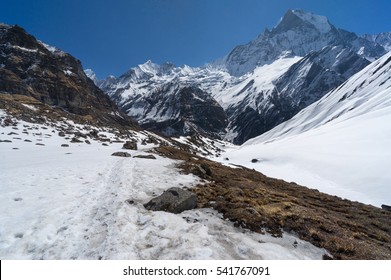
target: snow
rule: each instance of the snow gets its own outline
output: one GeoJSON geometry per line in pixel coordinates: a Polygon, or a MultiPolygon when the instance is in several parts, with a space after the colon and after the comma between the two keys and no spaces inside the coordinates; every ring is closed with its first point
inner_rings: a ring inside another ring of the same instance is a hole
{"type": "Polygon", "coordinates": [[[261,144],[246,145],[236,150],[222,154],[222,157],[229,157],[230,162],[256,169],[266,175],[314,188],[326,193],[380,207],[381,204],[391,204],[391,193],[389,185],[391,181],[391,174],[387,171],[391,163],[391,151],[389,147],[389,140],[391,136],[391,130],[388,124],[391,122],[391,109],[381,111],[339,124],[332,124],[297,135],[272,142],[265,142],[261,144]],[[250,163],[253,158],[260,160],[257,164],[250,163]]]}
{"type": "Polygon", "coordinates": [[[322,99],[306,108],[300,112],[290,120],[278,126],[264,134],[248,141],[241,147],[232,147],[222,154],[222,158],[229,157],[231,163],[254,168],[266,175],[298,183],[331,194],[377,206],[391,204],[391,175],[388,170],[391,165],[391,152],[390,148],[391,130],[391,52],[359,72],[338,88],[326,95],[322,99]],[[257,163],[250,163],[253,158],[259,159],[257,163]]]}
{"type": "Polygon", "coordinates": [[[69,76],[75,75],[73,72],[68,69],[67,70],[63,70],[64,74],[68,75],[69,76]]]}
{"type": "Polygon", "coordinates": [[[38,40],[38,42],[54,55],[61,55],[59,56],[65,55],[65,52],[64,52],[57,48],[53,46],[47,44],[43,42],[38,40]]]}
{"type": "MultiPolygon", "coordinates": [[[[0,127],[0,140],[12,140],[12,143],[0,142],[1,165],[0,186],[2,194],[0,198],[0,259],[207,259],[321,259],[325,251],[298,239],[296,236],[284,233],[284,238],[275,238],[268,235],[262,235],[234,227],[232,223],[223,219],[220,214],[210,209],[198,209],[176,214],[148,211],[142,205],[169,187],[191,187],[200,182],[194,175],[182,175],[175,166],[179,162],[158,156],[156,160],[114,157],[110,154],[120,150],[122,144],[118,143],[102,146],[99,142],[91,140],[91,145],[80,143],[69,143],[66,139],[59,137],[56,127],[37,125],[19,121],[16,129],[9,127],[0,127]],[[59,147],[66,142],[70,147],[59,147]],[[11,132],[22,134],[16,135],[7,135],[11,132]],[[38,146],[34,143],[42,143],[46,146],[38,146]],[[21,133],[24,128],[29,134],[21,133]],[[131,198],[132,203],[125,202],[131,198]]],[[[145,154],[153,145],[146,146],[138,145],[141,149],[137,151],[130,151],[131,155],[145,154]]],[[[133,133],[140,139],[146,136],[141,133],[133,133]]],[[[0,116],[5,116],[4,111],[0,111],[0,116]]],[[[104,132],[108,137],[112,137],[109,132],[104,132]]]]}
{"type": "Polygon", "coordinates": [[[36,49],[30,49],[22,47],[15,45],[9,45],[9,47],[13,47],[12,48],[27,52],[35,53],[39,51],[36,49]]]}
{"type": "Polygon", "coordinates": [[[252,96],[253,99],[258,94],[253,94],[256,93],[269,92],[274,89],[273,81],[277,79],[288,70],[290,66],[302,59],[301,57],[294,57],[292,58],[282,57],[269,64],[258,67],[249,75],[241,82],[226,90],[213,92],[212,93],[213,96],[220,105],[225,109],[229,107],[237,104],[243,101],[247,95],[252,96]],[[246,86],[253,81],[252,87],[254,92],[249,92],[246,86]]]}
{"type": "Polygon", "coordinates": [[[89,78],[96,84],[98,83],[98,79],[96,75],[92,69],[85,69],[84,72],[88,78],[89,78]]]}
{"type": "Polygon", "coordinates": [[[22,105],[29,109],[33,111],[37,111],[37,108],[32,105],[22,103],[22,105]]]}

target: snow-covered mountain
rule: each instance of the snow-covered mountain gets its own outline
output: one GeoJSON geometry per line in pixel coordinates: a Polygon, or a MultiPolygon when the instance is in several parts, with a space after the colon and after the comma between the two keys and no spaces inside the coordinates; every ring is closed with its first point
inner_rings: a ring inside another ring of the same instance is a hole
{"type": "Polygon", "coordinates": [[[291,119],[258,137],[248,141],[239,149],[225,154],[233,163],[249,166],[263,172],[268,175],[318,188],[323,191],[347,198],[377,205],[391,203],[391,193],[389,184],[391,176],[387,169],[391,164],[391,152],[390,148],[391,130],[391,52],[374,62],[319,100],[301,111],[291,119]],[[259,161],[255,164],[250,161],[254,158],[259,161]]]}
{"type": "Polygon", "coordinates": [[[159,65],[149,61],[144,64],[136,66],[117,79],[111,76],[104,80],[99,82],[101,88],[130,116],[138,121],[140,125],[147,129],[157,130],[168,136],[190,135],[196,132],[213,137],[221,138],[225,133],[225,128],[227,124],[227,118],[223,109],[209,93],[203,90],[209,83],[218,88],[217,82],[225,79],[219,75],[230,76],[220,71],[197,68],[192,68],[187,66],[177,67],[169,63],[159,65]],[[196,82],[203,79],[203,86],[196,82]]]}
{"type": "MultiPolygon", "coordinates": [[[[256,39],[245,45],[236,47],[228,56],[204,67],[194,68],[187,66],[177,67],[170,63],[158,65],[149,61],[133,68],[118,78],[112,76],[96,83],[104,91],[125,111],[146,127],[150,127],[148,123],[155,122],[150,115],[140,114],[140,104],[148,104],[146,111],[152,111],[153,104],[147,100],[153,92],[159,92],[161,97],[165,95],[163,91],[171,87],[166,84],[198,88],[211,96],[203,101],[213,104],[215,99],[225,111],[228,119],[226,128],[225,139],[234,143],[240,144],[269,130],[292,117],[296,113],[321,97],[370,63],[369,61],[379,57],[385,53],[385,49],[377,43],[354,34],[334,27],[327,18],[298,10],[289,10],[272,31],[266,30],[256,39]]],[[[170,131],[169,127],[160,126],[160,133],[170,131]]],[[[172,109],[162,110],[155,107],[154,111],[172,112],[172,109]]],[[[163,117],[167,120],[171,117],[167,115],[163,117]]],[[[162,118],[162,114],[158,114],[157,118],[162,118]]],[[[201,131],[205,129],[195,129],[201,131]]]]}
{"type": "Polygon", "coordinates": [[[91,79],[94,83],[94,84],[98,86],[99,85],[99,81],[95,73],[92,69],[85,69],[84,72],[87,77],[91,79]]]}
{"type": "Polygon", "coordinates": [[[225,59],[224,63],[229,73],[236,76],[240,76],[256,68],[265,64],[269,64],[274,61],[284,52],[288,50],[294,55],[303,57],[312,51],[318,51],[327,46],[334,46],[339,45],[347,47],[356,52],[360,51],[362,56],[366,58],[377,58],[384,54],[385,50],[379,45],[373,42],[367,42],[363,45],[365,40],[350,32],[334,27],[325,16],[321,16],[299,10],[288,10],[277,26],[270,31],[267,29],[254,40],[244,45],[238,46],[232,50],[230,54],[225,59]]]}
{"type": "Polygon", "coordinates": [[[192,135],[196,133],[208,136],[214,138],[219,138],[224,135],[227,120],[226,115],[223,109],[209,94],[194,86],[187,86],[176,83],[168,83],[163,86],[143,95],[138,95],[129,100],[124,108],[132,118],[139,120],[139,124],[145,128],[154,131],[159,131],[168,136],[192,135]],[[127,110],[127,108],[132,108],[132,110],[127,110]]]}

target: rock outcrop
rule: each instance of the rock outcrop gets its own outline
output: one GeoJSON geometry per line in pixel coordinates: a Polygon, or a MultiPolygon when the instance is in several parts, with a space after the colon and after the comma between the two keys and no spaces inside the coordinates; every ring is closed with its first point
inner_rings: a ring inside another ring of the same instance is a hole
{"type": "Polygon", "coordinates": [[[193,193],[189,191],[174,187],[167,190],[161,195],[153,199],[144,205],[145,209],[156,211],[164,211],[174,213],[179,213],[188,210],[194,209],[197,205],[197,196],[193,193]]]}

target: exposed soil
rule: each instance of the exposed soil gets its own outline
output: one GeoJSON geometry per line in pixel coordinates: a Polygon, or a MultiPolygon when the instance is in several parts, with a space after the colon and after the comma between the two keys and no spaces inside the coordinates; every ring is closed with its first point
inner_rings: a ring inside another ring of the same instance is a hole
{"type": "MultiPolygon", "coordinates": [[[[191,173],[205,179],[205,183],[197,186],[192,190],[198,195],[198,208],[211,207],[220,212],[237,226],[261,233],[268,232],[277,237],[281,236],[282,230],[296,234],[302,239],[308,241],[317,246],[327,249],[334,259],[391,259],[391,213],[376,207],[325,194],[313,189],[276,179],[270,178],[258,172],[242,167],[231,168],[172,147],[160,147],[155,150],[161,155],[185,161],[179,166],[185,173],[191,173]]],[[[325,260],[331,257],[325,255],[325,260]]]]}

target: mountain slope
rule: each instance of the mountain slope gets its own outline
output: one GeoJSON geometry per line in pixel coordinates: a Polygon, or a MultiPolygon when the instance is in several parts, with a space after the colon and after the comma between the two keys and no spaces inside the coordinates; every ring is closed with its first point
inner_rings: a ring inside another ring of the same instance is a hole
{"type": "Polygon", "coordinates": [[[98,88],[94,84],[85,74],[80,62],[72,56],[53,47],[51,47],[37,40],[20,27],[1,24],[0,29],[0,92],[3,94],[18,94],[30,96],[43,103],[61,108],[71,113],[84,116],[91,119],[98,120],[104,123],[131,123],[127,116],[120,112],[116,105],[98,88]]]}
{"type": "Polygon", "coordinates": [[[270,175],[314,187],[331,194],[337,194],[343,197],[376,205],[391,204],[391,191],[389,187],[391,176],[387,170],[391,163],[391,152],[389,148],[389,140],[391,136],[391,53],[389,53],[353,76],[342,85],[329,93],[320,100],[301,111],[291,119],[268,132],[247,142],[240,148],[225,155],[234,163],[249,166],[270,175]],[[253,158],[257,159],[257,163],[250,163],[253,158]]]}

